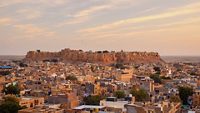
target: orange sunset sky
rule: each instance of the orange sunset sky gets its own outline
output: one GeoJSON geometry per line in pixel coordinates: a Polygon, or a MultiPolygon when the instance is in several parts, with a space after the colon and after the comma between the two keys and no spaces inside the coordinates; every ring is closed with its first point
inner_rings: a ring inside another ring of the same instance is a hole
{"type": "Polygon", "coordinates": [[[24,55],[27,51],[39,49],[47,51],[58,51],[64,48],[91,50],[114,50],[118,51],[122,50],[129,51],[154,51],[158,52],[162,55],[180,55],[195,56],[200,55],[200,0],[0,0],[0,55],[24,55]]]}

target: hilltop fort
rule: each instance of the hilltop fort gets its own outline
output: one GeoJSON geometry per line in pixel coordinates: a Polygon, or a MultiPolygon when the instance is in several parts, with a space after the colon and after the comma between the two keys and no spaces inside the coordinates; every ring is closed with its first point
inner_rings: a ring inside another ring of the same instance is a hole
{"type": "Polygon", "coordinates": [[[51,60],[55,59],[60,61],[69,62],[81,62],[100,63],[105,63],[107,64],[120,62],[123,63],[162,63],[163,61],[160,56],[157,52],[126,52],[122,51],[118,52],[112,51],[113,52],[105,51],[95,51],[97,52],[87,51],[85,52],[81,50],[74,50],[68,49],[64,49],[58,52],[46,52],[38,50],[36,51],[29,51],[26,56],[25,59],[25,60],[30,61],[38,61],[51,60]]]}

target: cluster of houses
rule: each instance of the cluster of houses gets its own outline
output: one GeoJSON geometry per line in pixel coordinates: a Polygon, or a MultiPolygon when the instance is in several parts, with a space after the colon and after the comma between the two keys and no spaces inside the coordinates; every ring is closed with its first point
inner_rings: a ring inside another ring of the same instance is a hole
{"type": "Polygon", "coordinates": [[[182,64],[168,64],[164,65],[152,64],[140,64],[142,65],[127,64],[121,67],[116,67],[116,65],[107,65],[91,63],[69,63],[43,61],[39,62],[29,62],[24,65],[20,62],[9,62],[5,63],[0,66],[0,101],[7,95],[3,91],[4,88],[10,85],[17,85],[21,92],[17,96],[20,106],[25,106],[25,109],[18,110],[18,113],[179,113],[183,112],[200,113],[200,80],[197,73],[200,69],[200,65],[182,64]],[[181,101],[177,102],[171,101],[170,97],[179,95],[178,86],[180,85],[187,85],[193,87],[194,94],[191,97],[191,104],[186,111],[182,106],[181,101]],[[159,74],[165,78],[162,83],[158,83],[149,76],[159,74]],[[143,99],[143,94],[139,95],[134,95],[133,88],[136,92],[142,88],[148,97],[147,99],[143,99]],[[122,93],[122,96],[118,96],[116,92],[122,93]],[[142,99],[137,99],[140,95],[142,99]],[[94,97],[94,98],[86,98],[88,97],[94,97]],[[85,101],[88,99],[89,103],[85,101]],[[3,73],[8,72],[10,73],[3,73]]]}

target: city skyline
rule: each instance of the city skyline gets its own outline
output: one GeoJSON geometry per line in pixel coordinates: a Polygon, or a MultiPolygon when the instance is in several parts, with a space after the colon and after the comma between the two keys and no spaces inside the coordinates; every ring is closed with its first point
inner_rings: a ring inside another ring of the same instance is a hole
{"type": "Polygon", "coordinates": [[[199,46],[200,38],[200,2],[196,0],[182,0],[170,1],[166,0],[162,1],[158,0],[90,0],[86,1],[78,0],[39,0],[35,1],[29,0],[0,0],[0,35],[1,33],[0,42],[0,55],[25,55],[30,50],[35,50],[39,49],[43,51],[58,51],[65,48],[77,49],[81,49],[86,51],[91,50],[96,51],[101,50],[118,51],[122,50],[127,51],[153,51],[157,52],[162,56],[180,55],[187,56],[200,56],[200,44],[199,46]]]}

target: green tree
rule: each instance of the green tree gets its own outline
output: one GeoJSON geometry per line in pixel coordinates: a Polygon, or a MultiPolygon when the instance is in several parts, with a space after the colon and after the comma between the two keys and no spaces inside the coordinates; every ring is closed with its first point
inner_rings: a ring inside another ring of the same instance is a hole
{"type": "Polygon", "coordinates": [[[179,96],[174,95],[170,97],[170,102],[181,102],[181,100],[179,96]]]}
{"type": "Polygon", "coordinates": [[[76,76],[70,75],[66,77],[66,80],[77,81],[77,80],[76,76]]]}
{"type": "Polygon", "coordinates": [[[183,105],[188,105],[189,103],[188,102],[188,98],[190,95],[191,97],[193,93],[193,89],[191,87],[185,86],[180,87],[178,88],[179,92],[179,96],[182,101],[183,105]]]}
{"type": "Polygon", "coordinates": [[[83,100],[85,104],[86,105],[99,105],[100,103],[100,96],[96,95],[94,96],[90,95],[86,97],[85,96],[83,100]]]}
{"type": "Polygon", "coordinates": [[[8,97],[2,98],[5,100],[1,103],[0,108],[0,113],[18,113],[18,109],[19,110],[23,108],[20,106],[18,101],[16,97],[14,96],[6,96],[8,97]]]}
{"type": "Polygon", "coordinates": [[[162,80],[159,74],[152,74],[154,75],[150,75],[150,78],[154,80],[155,83],[160,83],[161,85],[162,81],[162,80]]]}
{"type": "Polygon", "coordinates": [[[198,74],[195,72],[192,72],[189,74],[194,76],[198,74]]]}
{"type": "Polygon", "coordinates": [[[20,89],[19,89],[18,85],[14,85],[12,84],[6,87],[6,85],[3,90],[3,91],[7,96],[7,94],[11,94],[18,95],[20,93],[20,89]]]}
{"type": "Polygon", "coordinates": [[[0,75],[7,75],[11,74],[11,71],[0,71],[0,75]]]}
{"type": "Polygon", "coordinates": [[[154,67],[154,69],[158,75],[159,73],[160,75],[161,71],[160,67],[154,67]]]}
{"type": "Polygon", "coordinates": [[[9,95],[11,96],[7,96],[3,98],[6,103],[8,101],[18,103],[20,101],[13,95],[9,95]]]}
{"type": "Polygon", "coordinates": [[[124,64],[120,63],[118,63],[114,65],[116,68],[120,69],[124,69],[125,68],[124,64]]]}
{"type": "Polygon", "coordinates": [[[146,90],[142,89],[138,89],[134,88],[129,92],[134,96],[135,96],[136,101],[145,101],[149,100],[150,96],[149,98],[149,95],[146,90]]]}
{"type": "Polygon", "coordinates": [[[103,53],[109,53],[109,51],[105,50],[104,49],[103,53]]]}
{"type": "Polygon", "coordinates": [[[119,90],[115,92],[114,95],[115,96],[120,99],[120,98],[124,98],[125,96],[125,92],[120,90],[119,90]]]}
{"type": "Polygon", "coordinates": [[[167,80],[172,80],[170,79],[172,78],[163,76],[159,78],[162,78],[160,79],[167,80]]]}

